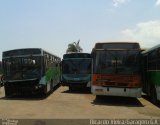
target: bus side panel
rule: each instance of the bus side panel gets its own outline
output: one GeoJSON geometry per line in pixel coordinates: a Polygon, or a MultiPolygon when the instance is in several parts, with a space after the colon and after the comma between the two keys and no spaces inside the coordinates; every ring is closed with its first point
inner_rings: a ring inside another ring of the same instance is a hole
{"type": "Polygon", "coordinates": [[[160,102],[160,71],[148,71],[147,77],[148,81],[148,89],[147,93],[150,97],[152,94],[151,95],[152,91],[151,88],[154,87],[157,95],[157,98],[160,102]]]}
{"type": "Polygon", "coordinates": [[[53,60],[49,59],[49,57],[48,56],[44,56],[43,58],[42,65],[43,67],[42,70],[43,68],[42,75],[41,79],[39,83],[40,85],[41,83],[44,87],[44,93],[47,93],[53,90],[53,89],[60,81],[60,70],[59,63],[53,60]]]}
{"type": "Polygon", "coordinates": [[[148,81],[150,84],[160,86],[160,71],[148,71],[148,74],[147,75],[148,81]]]}

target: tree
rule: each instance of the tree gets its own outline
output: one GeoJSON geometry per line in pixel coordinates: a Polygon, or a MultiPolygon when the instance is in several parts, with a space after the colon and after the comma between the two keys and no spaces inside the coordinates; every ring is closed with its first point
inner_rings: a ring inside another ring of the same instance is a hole
{"type": "Polygon", "coordinates": [[[77,52],[82,52],[83,50],[80,46],[79,44],[80,40],[76,41],[78,42],[74,42],[70,44],[68,44],[68,49],[67,47],[66,53],[77,52]]]}

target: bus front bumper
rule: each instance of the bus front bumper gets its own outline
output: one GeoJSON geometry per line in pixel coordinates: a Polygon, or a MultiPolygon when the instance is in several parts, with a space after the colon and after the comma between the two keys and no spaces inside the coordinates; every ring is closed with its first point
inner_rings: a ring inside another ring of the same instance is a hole
{"type": "Polygon", "coordinates": [[[102,95],[111,96],[115,96],[130,97],[134,97],[138,98],[142,96],[141,95],[142,89],[140,88],[127,88],[123,87],[125,88],[108,87],[94,86],[92,84],[91,88],[91,92],[95,95],[102,95]]]}
{"type": "Polygon", "coordinates": [[[62,86],[67,86],[80,87],[90,87],[90,84],[92,83],[88,82],[84,81],[86,82],[75,82],[71,81],[73,82],[62,82],[62,86]]]}

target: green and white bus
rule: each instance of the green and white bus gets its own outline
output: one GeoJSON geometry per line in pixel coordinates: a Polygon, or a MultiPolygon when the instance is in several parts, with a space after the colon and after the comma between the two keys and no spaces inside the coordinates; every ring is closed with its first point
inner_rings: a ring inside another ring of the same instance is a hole
{"type": "Polygon", "coordinates": [[[63,55],[62,66],[62,72],[61,81],[63,86],[68,86],[69,88],[69,90],[74,90],[76,88],[83,88],[90,87],[91,83],[91,65],[92,61],[91,54],[87,53],[68,53],[70,54],[65,54],[63,55]]]}
{"type": "Polygon", "coordinates": [[[152,99],[152,101],[155,105],[159,100],[160,102],[160,45],[158,45],[154,47],[143,52],[142,51],[143,59],[143,92],[150,96],[152,99]]]}
{"type": "Polygon", "coordinates": [[[24,49],[19,49],[11,50],[3,52],[2,60],[3,70],[4,87],[5,91],[5,95],[8,96],[23,94],[31,94],[40,93],[47,94],[47,93],[52,91],[55,86],[59,83],[60,79],[60,67],[59,65],[61,60],[59,57],[52,54],[40,48],[26,48],[24,49]]]}

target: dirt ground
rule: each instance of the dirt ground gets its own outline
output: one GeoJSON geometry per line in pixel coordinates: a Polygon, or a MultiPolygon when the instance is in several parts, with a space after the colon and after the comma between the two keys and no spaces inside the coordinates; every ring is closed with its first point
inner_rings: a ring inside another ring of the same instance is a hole
{"type": "Polygon", "coordinates": [[[4,94],[4,90],[2,87],[0,90],[0,118],[33,119],[151,119],[155,118],[156,119],[160,119],[160,109],[159,107],[152,104],[149,100],[147,96],[143,95],[143,97],[138,99],[133,98],[117,97],[103,97],[98,99],[87,90],[81,91],[76,91],[72,92],[68,91],[68,87],[63,87],[61,86],[56,89],[50,94],[46,97],[32,96],[34,97],[20,97],[6,98],[4,94]]]}

